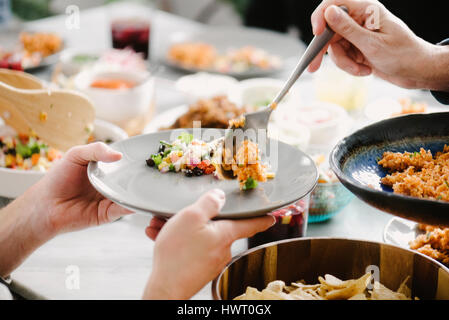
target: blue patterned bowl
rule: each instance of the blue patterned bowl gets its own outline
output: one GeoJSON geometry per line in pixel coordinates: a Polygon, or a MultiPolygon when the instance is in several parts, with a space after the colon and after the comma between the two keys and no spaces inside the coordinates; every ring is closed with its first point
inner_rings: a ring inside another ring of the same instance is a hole
{"type": "Polygon", "coordinates": [[[449,112],[443,113],[421,114],[403,116],[378,122],[362,129],[343,139],[333,150],[330,157],[331,168],[343,184],[360,199],[381,210],[408,219],[427,224],[449,226],[449,202],[416,198],[393,193],[392,189],[382,185],[380,181],[388,172],[376,163],[385,151],[402,152],[407,151],[412,152],[419,151],[421,147],[434,153],[442,150],[445,144],[449,144],[449,112]]]}

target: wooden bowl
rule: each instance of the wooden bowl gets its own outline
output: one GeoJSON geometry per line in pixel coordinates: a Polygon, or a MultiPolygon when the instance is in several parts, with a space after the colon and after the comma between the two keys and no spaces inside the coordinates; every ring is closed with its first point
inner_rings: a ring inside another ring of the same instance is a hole
{"type": "Polygon", "coordinates": [[[261,290],[270,282],[276,280],[283,280],[286,284],[303,279],[309,284],[318,283],[318,277],[327,274],[333,275],[343,280],[358,278],[364,274],[367,266],[379,266],[380,283],[393,290],[397,289],[407,276],[411,276],[407,284],[412,291],[412,295],[424,299],[449,300],[449,269],[436,261],[414,251],[382,243],[338,238],[302,238],[275,242],[246,251],[235,258],[212,283],[212,293],[215,300],[232,299],[244,293],[248,285],[261,290]]]}

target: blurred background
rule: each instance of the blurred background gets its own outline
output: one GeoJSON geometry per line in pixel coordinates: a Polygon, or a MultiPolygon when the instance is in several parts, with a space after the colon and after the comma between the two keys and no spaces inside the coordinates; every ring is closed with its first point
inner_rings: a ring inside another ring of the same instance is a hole
{"type": "MultiPolygon", "coordinates": [[[[301,37],[304,41],[309,42],[311,38],[310,15],[321,1],[316,0],[184,0],[126,0],[130,2],[148,3],[159,9],[197,21],[214,25],[236,25],[241,24],[270,29],[282,32],[288,32],[301,37]]],[[[424,5],[420,2],[407,1],[405,6],[404,1],[390,0],[382,0],[381,2],[391,11],[405,21],[416,34],[428,41],[435,43],[440,41],[447,36],[447,0],[433,0],[430,5],[424,5]]],[[[10,0],[12,9],[15,15],[21,19],[28,20],[38,19],[65,12],[65,8],[69,5],[76,5],[83,9],[90,8],[121,0],[10,0]]],[[[5,4],[9,0],[1,0],[5,4]]]]}

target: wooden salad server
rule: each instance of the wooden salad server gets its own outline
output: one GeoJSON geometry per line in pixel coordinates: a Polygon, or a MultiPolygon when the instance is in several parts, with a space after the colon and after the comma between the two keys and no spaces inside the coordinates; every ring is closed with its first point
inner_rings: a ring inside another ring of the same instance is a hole
{"type": "Polygon", "coordinates": [[[4,81],[0,83],[0,116],[5,122],[19,133],[23,133],[28,134],[32,132],[51,146],[62,151],[66,151],[73,146],[85,144],[92,133],[94,124],[95,114],[95,110],[93,105],[89,99],[83,95],[72,91],[62,90],[43,89],[41,84],[41,89],[37,89],[37,83],[34,79],[27,75],[20,76],[17,72],[9,73],[2,72],[0,78],[4,81]],[[6,83],[15,84],[23,88],[16,88],[6,83]],[[27,86],[35,89],[22,89],[27,86]]]}
{"type": "Polygon", "coordinates": [[[0,81],[13,87],[20,89],[43,89],[44,85],[42,81],[36,77],[26,73],[19,71],[12,70],[8,69],[0,68],[0,81]]]}

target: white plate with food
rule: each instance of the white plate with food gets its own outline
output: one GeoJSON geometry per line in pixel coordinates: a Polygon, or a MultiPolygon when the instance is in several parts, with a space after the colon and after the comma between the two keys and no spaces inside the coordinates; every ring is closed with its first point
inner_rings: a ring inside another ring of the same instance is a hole
{"type": "Polygon", "coordinates": [[[47,32],[33,32],[24,31],[22,32],[18,31],[6,32],[0,35],[0,41],[1,45],[0,50],[0,67],[9,69],[31,71],[35,69],[51,65],[58,61],[60,52],[64,47],[64,41],[59,35],[47,32]]]}
{"type": "Polygon", "coordinates": [[[204,71],[225,74],[241,78],[264,76],[278,72],[282,70],[287,60],[301,56],[305,49],[304,45],[298,41],[280,33],[252,28],[222,27],[208,27],[208,29],[199,32],[191,33],[180,32],[172,34],[167,44],[160,53],[162,59],[167,65],[190,73],[204,71]]]}
{"type": "Polygon", "coordinates": [[[187,105],[181,105],[165,111],[158,115],[144,128],[143,132],[144,134],[157,132],[164,128],[167,128],[173,125],[177,119],[186,113],[189,109],[187,105]]]}
{"type": "Polygon", "coordinates": [[[221,218],[243,218],[264,215],[276,209],[290,204],[302,198],[311,192],[317,183],[317,171],[312,159],[294,147],[269,139],[260,145],[246,140],[242,143],[236,145],[235,152],[226,152],[222,150],[234,150],[221,142],[226,130],[214,129],[199,129],[195,132],[190,129],[180,129],[157,132],[138,136],[110,145],[123,154],[122,160],[114,163],[89,163],[88,175],[92,184],[101,194],[124,207],[136,211],[170,217],[183,208],[192,203],[208,190],[219,188],[226,193],[226,202],[219,216],[221,218]]]}
{"type": "Polygon", "coordinates": [[[166,129],[191,128],[200,126],[203,128],[209,128],[226,129],[229,125],[229,121],[236,118],[245,113],[247,109],[238,106],[232,102],[225,96],[217,96],[207,99],[201,99],[189,106],[183,105],[174,108],[164,112],[154,118],[144,130],[144,133],[150,133],[166,129]]]}
{"type": "Polygon", "coordinates": [[[383,98],[377,99],[366,105],[364,112],[365,117],[370,121],[378,121],[394,117],[408,114],[419,113],[430,113],[443,112],[447,111],[447,108],[429,105],[424,101],[418,99],[407,97],[395,98],[387,97],[383,98]]]}
{"type": "Polygon", "coordinates": [[[389,221],[384,230],[383,237],[384,241],[387,243],[399,246],[406,248],[409,248],[409,243],[415,239],[418,235],[422,234],[418,227],[418,223],[408,220],[396,217],[389,221]]]}
{"type": "Polygon", "coordinates": [[[408,220],[396,217],[389,221],[384,230],[383,238],[385,242],[391,244],[415,250],[432,258],[449,267],[449,228],[440,228],[421,224],[408,220]]]}
{"type": "MultiPolygon", "coordinates": [[[[33,137],[23,135],[17,136],[14,130],[4,125],[0,118],[0,197],[11,198],[15,198],[21,195],[30,187],[42,178],[45,174],[58,159],[62,157],[62,152],[47,146],[45,142],[33,137]]],[[[117,126],[101,120],[96,120],[93,135],[93,140],[109,143],[122,140],[128,137],[126,133],[117,126]]]]}

